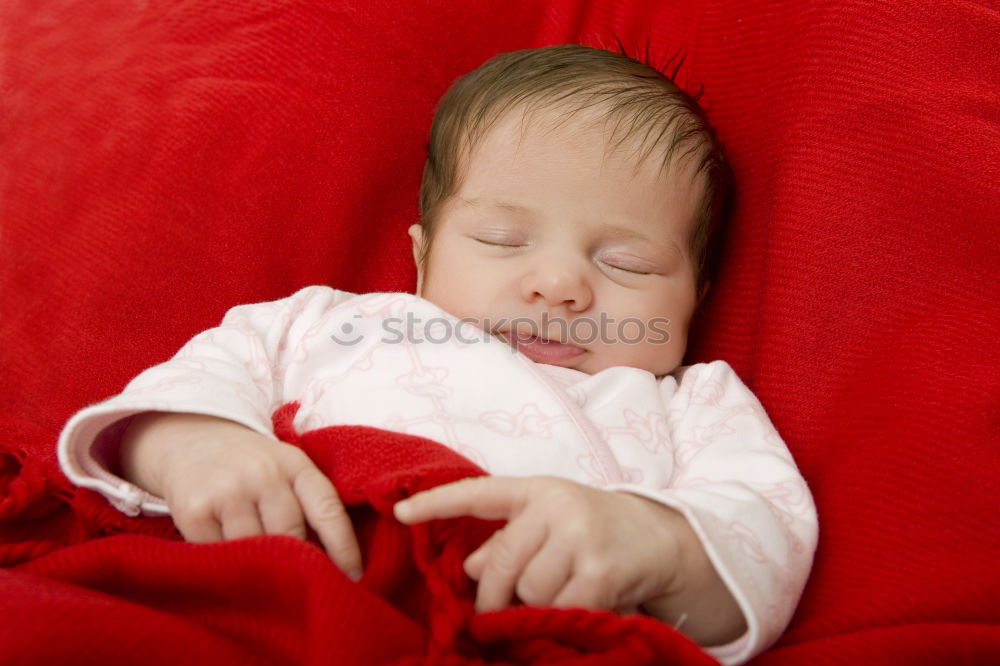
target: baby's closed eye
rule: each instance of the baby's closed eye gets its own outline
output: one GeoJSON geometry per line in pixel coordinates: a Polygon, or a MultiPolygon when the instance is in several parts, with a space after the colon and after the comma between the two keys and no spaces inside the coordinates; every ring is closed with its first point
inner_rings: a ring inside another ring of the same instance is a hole
{"type": "Polygon", "coordinates": [[[500,237],[473,237],[474,240],[482,244],[489,246],[514,248],[515,247],[521,247],[526,244],[516,239],[500,237]]]}
{"type": "Polygon", "coordinates": [[[601,256],[599,259],[601,263],[615,270],[638,275],[648,275],[656,272],[656,266],[650,262],[631,255],[615,253],[601,256]]]}

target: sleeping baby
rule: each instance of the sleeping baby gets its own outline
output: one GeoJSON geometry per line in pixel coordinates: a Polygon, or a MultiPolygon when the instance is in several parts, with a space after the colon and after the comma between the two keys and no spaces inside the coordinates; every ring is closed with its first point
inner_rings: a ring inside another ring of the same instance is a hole
{"type": "Polygon", "coordinates": [[[682,367],[690,320],[707,290],[712,242],[727,192],[724,160],[698,103],[656,70],[621,54],[572,45],[501,54],[456,82],[437,106],[420,196],[421,222],[409,228],[418,275],[416,293],[354,294],[314,285],[280,301],[233,307],[219,326],[193,337],[173,358],[138,375],[119,395],[75,414],[59,438],[59,463],[73,482],[101,493],[128,515],[170,515],[188,541],[209,542],[265,534],[305,537],[311,529],[338,566],[356,581],[363,573],[360,549],[336,489],[300,449],[275,439],[270,414],[283,403],[299,402],[295,425],[300,432],[335,425],[367,425],[429,438],[466,456],[490,475],[437,487],[397,503],[394,514],[403,524],[466,515],[508,522],[465,560],[465,570],[477,583],[476,609],[485,613],[514,603],[646,613],[678,627],[725,663],[743,662],[773,642],[788,623],[808,576],[817,538],[817,518],[809,490],[758,400],[723,360],[682,367]]]}

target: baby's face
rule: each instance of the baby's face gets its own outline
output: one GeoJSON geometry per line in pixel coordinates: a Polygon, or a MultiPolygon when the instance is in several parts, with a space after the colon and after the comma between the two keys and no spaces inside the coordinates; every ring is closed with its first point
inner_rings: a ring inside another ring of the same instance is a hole
{"type": "MultiPolygon", "coordinates": [[[[501,335],[531,359],[593,373],[618,365],[642,368],[660,377],[679,367],[687,344],[688,327],[698,300],[687,239],[695,218],[701,181],[678,167],[662,173],[655,158],[637,165],[631,147],[606,153],[604,131],[577,116],[556,129],[550,123],[559,116],[553,111],[539,111],[521,135],[521,112],[509,113],[482,139],[469,161],[459,190],[441,208],[425,271],[419,271],[417,293],[457,317],[473,319],[478,326],[501,335]]],[[[409,228],[418,255],[423,239],[419,224],[409,228]]]]}

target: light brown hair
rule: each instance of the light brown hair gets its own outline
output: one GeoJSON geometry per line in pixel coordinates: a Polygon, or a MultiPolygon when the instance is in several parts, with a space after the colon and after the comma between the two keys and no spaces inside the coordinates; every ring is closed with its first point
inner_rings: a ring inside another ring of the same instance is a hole
{"type": "Polygon", "coordinates": [[[439,102],[433,122],[420,192],[420,213],[424,239],[420,261],[423,266],[433,239],[435,223],[443,205],[459,189],[463,162],[497,120],[510,110],[522,107],[526,112],[556,106],[569,108],[569,114],[593,107],[604,113],[610,130],[609,141],[614,148],[630,141],[638,145],[638,162],[656,154],[664,168],[685,159],[693,160],[695,177],[702,173],[704,185],[697,219],[693,221],[688,244],[699,289],[713,272],[715,239],[723,218],[730,191],[729,170],[720,146],[696,98],[681,90],[669,77],[646,64],[614,52],[577,45],[564,45],[502,53],[456,81],[439,102]]]}

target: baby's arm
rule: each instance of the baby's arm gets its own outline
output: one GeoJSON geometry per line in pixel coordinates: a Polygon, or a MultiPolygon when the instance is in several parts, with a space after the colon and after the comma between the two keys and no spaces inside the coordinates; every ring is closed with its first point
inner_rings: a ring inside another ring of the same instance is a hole
{"type": "Polygon", "coordinates": [[[713,656],[727,664],[745,661],[774,642],[789,623],[809,574],[818,536],[817,516],[809,488],[760,403],[725,362],[717,361],[687,368],[675,392],[664,391],[672,443],[673,474],[667,487],[657,489],[624,483],[610,488],[636,494],[671,507],[683,514],[717,573],[739,606],[748,629],[738,642],[712,650],[713,656]]]}
{"type": "Polygon", "coordinates": [[[479,582],[477,605],[482,611],[507,606],[514,593],[529,605],[581,606],[622,611],[641,605],[648,613],[676,626],[710,650],[723,663],[742,663],[774,641],[789,621],[809,572],[817,536],[816,515],[809,490],[760,404],[725,363],[718,362],[690,368],[667,406],[674,449],[662,452],[675,464],[669,487],[655,489],[626,483],[601,490],[549,477],[473,479],[430,490],[397,505],[397,517],[405,523],[464,515],[509,520],[508,524],[467,559],[466,571],[479,582]]]}
{"type": "MultiPolygon", "coordinates": [[[[172,492],[158,477],[163,451],[171,451],[170,464],[192,454],[184,452],[202,446],[206,451],[238,441],[255,445],[256,456],[271,461],[257,466],[282,471],[287,487],[290,470],[301,471],[301,462],[289,461],[300,453],[286,453],[292,448],[275,440],[269,416],[284,400],[284,374],[293,354],[301,352],[296,341],[313,336],[331,309],[354,295],[322,287],[310,287],[279,301],[231,308],[220,326],[201,333],[185,345],[172,359],[140,374],[117,396],[76,413],[61,433],[58,449],[60,463],[67,476],[77,484],[104,494],[116,507],[129,514],[165,515],[171,512],[160,494],[168,495],[172,505],[189,505],[189,493],[172,492]],[[209,416],[224,419],[226,437],[208,437],[209,416]],[[145,491],[118,475],[119,453],[126,453],[127,476],[135,478],[145,491]],[[179,426],[194,415],[202,415],[199,429],[179,426]],[[161,417],[139,416],[147,412],[170,412],[187,416],[161,417]],[[123,430],[130,440],[126,451],[120,451],[123,430]],[[135,446],[148,435],[159,444],[135,446]]],[[[234,467],[246,471],[249,465],[243,456],[217,454],[219,467],[200,470],[218,490],[219,479],[234,467]]],[[[329,500],[321,506],[309,509],[305,517],[338,514],[329,500]]],[[[179,524],[184,534],[191,533],[190,510],[182,509],[179,524]]],[[[315,526],[326,545],[333,538],[322,520],[315,526]]],[[[270,507],[262,526],[296,521],[271,517],[270,507]]],[[[331,497],[310,481],[310,497],[331,497]]],[[[190,484],[190,491],[204,494],[206,485],[190,484]]],[[[229,480],[230,489],[239,494],[241,485],[229,480]]],[[[195,535],[205,535],[209,530],[194,528],[195,535]]],[[[245,532],[247,527],[237,527],[236,532],[245,532]]],[[[288,493],[271,491],[285,498],[288,493]]],[[[249,518],[238,518],[246,526],[249,518]]],[[[179,475],[176,484],[186,483],[179,475]]]]}

